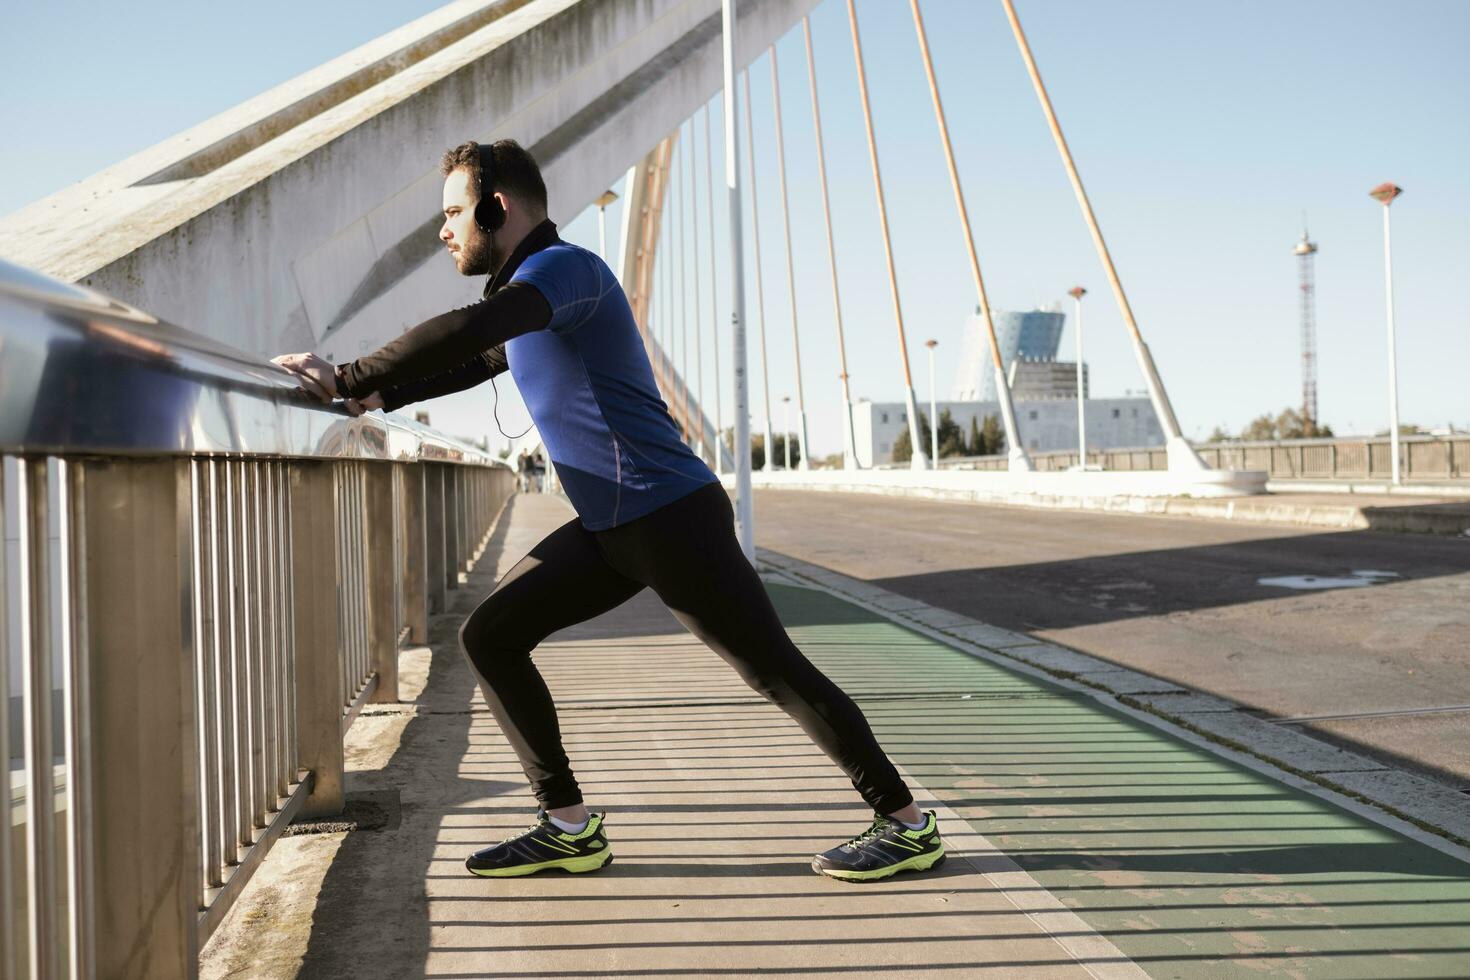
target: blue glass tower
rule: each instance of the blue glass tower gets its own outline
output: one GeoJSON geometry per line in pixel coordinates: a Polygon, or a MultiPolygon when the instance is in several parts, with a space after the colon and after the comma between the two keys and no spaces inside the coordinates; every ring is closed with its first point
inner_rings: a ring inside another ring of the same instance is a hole
{"type": "MultiPolygon", "coordinates": [[[[1036,360],[1056,360],[1065,320],[1064,314],[1058,311],[1034,310],[1025,312],[992,311],[1002,363],[1008,368],[1015,359],[1036,360]]],[[[976,313],[966,318],[961,355],[952,396],[955,401],[995,401],[998,397],[984,323],[977,308],[976,313]]]]}

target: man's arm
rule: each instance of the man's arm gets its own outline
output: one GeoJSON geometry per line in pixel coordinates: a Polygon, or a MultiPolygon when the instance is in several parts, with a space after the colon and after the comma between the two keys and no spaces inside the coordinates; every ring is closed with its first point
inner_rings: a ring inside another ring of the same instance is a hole
{"type": "Polygon", "coordinates": [[[390,388],[382,393],[384,411],[394,411],[406,405],[468,389],[504,372],[509,366],[503,343],[476,356],[458,367],[422,380],[409,382],[390,388]]]}
{"type": "MultiPolygon", "coordinates": [[[[468,367],[478,356],[489,353],[510,339],[548,326],[553,310],[538,289],[525,283],[511,283],[480,302],[436,316],[413,328],[377,351],[336,368],[336,385],[338,396],[359,398],[376,391],[386,392],[468,367]]],[[[442,391],[461,390],[492,375],[486,373],[477,380],[442,391]]]]}

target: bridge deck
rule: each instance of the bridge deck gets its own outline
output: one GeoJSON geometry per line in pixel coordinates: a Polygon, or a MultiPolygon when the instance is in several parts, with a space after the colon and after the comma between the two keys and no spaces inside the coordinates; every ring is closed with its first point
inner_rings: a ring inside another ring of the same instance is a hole
{"type": "Polygon", "coordinates": [[[512,753],[481,702],[454,642],[458,622],[501,572],[569,512],[554,498],[516,497],[469,584],[433,626],[430,647],[404,653],[403,706],[383,706],[354,726],[350,792],[398,796],[397,814],[384,830],[290,837],[279,844],[203,957],[202,976],[371,977],[812,975],[897,969],[994,976],[1214,976],[1270,973],[1331,977],[1445,976],[1470,974],[1470,868],[1445,854],[1104,707],[1086,696],[985,662],[826,593],[773,581],[770,589],[798,645],[860,702],[885,747],[942,813],[954,858],[937,874],[853,887],[812,875],[809,854],[862,828],[868,815],[843,776],[780,711],[760,700],[646,594],[605,617],[557,635],[536,656],[561,708],[562,727],[590,805],[606,811],[618,863],[600,874],[484,881],[463,872],[463,854],[526,824],[534,806],[512,753]]]}

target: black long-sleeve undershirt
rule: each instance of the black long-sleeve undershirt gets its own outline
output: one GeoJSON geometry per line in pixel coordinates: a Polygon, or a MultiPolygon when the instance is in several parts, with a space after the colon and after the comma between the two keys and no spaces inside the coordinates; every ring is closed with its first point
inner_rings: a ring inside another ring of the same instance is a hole
{"type": "Polygon", "coordinates": [[[380,349],[339,368],[336,377],[340,395],[358,398],[381,391],[388,409],[470,387],[506,369],[504,345],[509,339],[547,327],[553,315],[549,304],[538,290],[526,283],[508,283],[476,303],[434,317],[414,327],[380,349]]]}
{"type": "Polygon", "coordinates": [[[471,388],[508,370],[508,360],[503,343],[450,370],[424,379],[396,385],[382,392],[385,411],[392,412],[409,404],[427,400],[471,388]]]}

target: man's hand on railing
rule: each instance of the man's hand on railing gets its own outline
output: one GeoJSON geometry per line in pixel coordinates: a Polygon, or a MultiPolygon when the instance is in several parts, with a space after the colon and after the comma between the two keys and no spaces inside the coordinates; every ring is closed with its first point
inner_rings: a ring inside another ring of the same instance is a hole
{"type": "Polygon", "coordinates": [[[345,402],[346,409],[351,416],[357,417],[368,411],[385,409],[384,401],[380,392],[375,392],[361,399],[348,398],[345,402]]]}
{"type": "Polygon", "coordinates": [[[304,352],[281,355],[272,359],[273,363],[293,373],[303,382],[302,387],[323,403],[329,405],[339,396],[336,385],[335,366],[329,361],[313,353],[304,352]]]}

